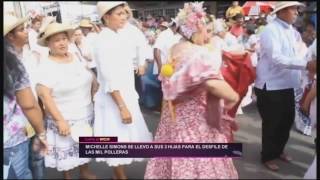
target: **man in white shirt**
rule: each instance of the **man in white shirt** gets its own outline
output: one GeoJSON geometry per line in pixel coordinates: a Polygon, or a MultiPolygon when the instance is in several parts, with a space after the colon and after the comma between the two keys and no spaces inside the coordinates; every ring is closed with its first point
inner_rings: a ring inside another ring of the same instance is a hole
{"type": "Polygon", "coordinates": [[[49,49],[45,47],[43,47],[37,44],[37,40],[40,30],[40,29],[42,25],[42,18],[38,17],[37,17],[33,19],[32,18],[31,24],[31,28],[29,29],[28,36],[28,40],[30,48],[30,50],[35,52],[41,55],[42,56],[48,56],[49,49]]]}
{"type": "Polygon", "coordinates": [[[136,20],[133,17],[132,11],[128,4],[125,5],[125,10],[127,14],[127,22],[123,29],[122,28],[122,33],[126,33],[127,39],[131,40],[132,49],[134,52],[133,64],[135,73],[134,75],[135,77],[135,88],[137,92],[139,95],[139,102],[142,103],[142,87],[141,76],[144,75],[146,67],[147,54],[147,47],[148,43],[146,38],[143,32],[136,26],[137,24],[136,20]]]}
{"type": "MultiPolygon", "coordinates": [[[[82,43],[85,45],[87,52],[91,52],[89,53],[90,55],[93,51],[92,45],[96,42],[96,38],[98,34],[98,32],[92,32],[93,26],[93,25],[89,18],[85,18],[80,21],[80,25],[79,26],[81,30],[83,35],[82,39],[82,43]]],[[[83,54],[84,60],[86,58],[88,67],[97,75],[96,64],[96,62],[93,56],[87,56],[87,54],[83,54]]]]}
{"type": "Polygon", "coordinates": [[[260,37],[260,47],[261,45],[260,58],[256,70],[257,76],[255,84],[255,90],[257,97],[257,105],[262,121],[262,146],[261,159],[265,166],[271,170],[276,171],[280,169],[274,160],[278,158],[289,163],[292,159],[284,153],[284,149],[289,137],[291,127],[294,121],[295,113],[295,105],[294,88],[299,87],[299,79],[301,71],[308,70],[312,72],[316,72],[316,61],[314,60],[307,62],[298,56],[298,51],[295,47],[296,42],[295,31],[292,26],[298,15],[297,7],[303,5],[296,1],[289,1],[287,2],[281,1],[276,3],[274,11],[277,17],[269,24],[265,28],[260,37]]]}
{"type": "Polygon", "coordinates": [[[161,66],[167,62],[168,57],[170,49],[173,45],[179,42],[181,38],[181,36],[178,32],[177,34],[178,28],[173,20],[170,24],[168,29],[165,30],[161,32],[158,36],[154,45],[154,58],[156,62],[154,68],[154,74],[156,74],[160,73],[161,67],[161,66]]]}

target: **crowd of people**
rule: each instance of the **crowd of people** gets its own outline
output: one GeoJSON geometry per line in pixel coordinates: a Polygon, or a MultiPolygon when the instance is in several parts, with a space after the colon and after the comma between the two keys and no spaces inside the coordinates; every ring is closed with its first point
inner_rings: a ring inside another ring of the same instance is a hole
{"type": "MultiPolygon", "coordinates": [[[[233,143],[233,132],[239,129],[235,116],[244,112],[240,109],[255,100],[262,120],[262,142],[261,161],[269,170],[276,171],[280,169],[275,159],[291,162],[292,158],[285,153],[285,146],[289,138],[291,126],[295,123],[296,129],[306,135],[310,135],[316,124],[316,20],[315,15],[306,21],[305,29],[298,31],[294,24],[299,15],[298,9],[305,4],[294,1],[280,1],[268,12],[255,16],[246,16],[236,0],[226,11],[226,18],[218,18],[206,13],[202,2],[185,3],[175,18],[158,17],[154,18],[150,15],[145,19],[133,17],[132,11],[126,2],[119,1],[97,2],[98,14],[102,24],[93,23],[89,18],[84,18],[76,25],[56,22],[54,17],[39,16],[19,18],[11,14],[4,15],[4,135],[4,164],[7,168],[7,179],[42,179],[44,167],[56,168],[67,179],[72,179],[70,171],[76,167],[80,167],[80,177],[84,179],[96,179],[95,174],[89,168],[90,158],[79,158],[79,143],[76,137],[85,135],[100,136],[117,136],[119,142],[148,142],[233,143]],[[141,111],[141,107],[161,113],[160,121],[154,138],[148,128],[141,111]]],[[[145,179],[235,179],[240,178],[231,158],[186,158],[152,158],[148,160],[145,175],[145,179]]],[[[136,161],[143,161],[145,158],[97,158],[96,161],[105,163],[113,168],[113,179],[127,179],[124,166],[136,161]]],[[[304,178],[315,178],[316,157],[304,178]]]]}

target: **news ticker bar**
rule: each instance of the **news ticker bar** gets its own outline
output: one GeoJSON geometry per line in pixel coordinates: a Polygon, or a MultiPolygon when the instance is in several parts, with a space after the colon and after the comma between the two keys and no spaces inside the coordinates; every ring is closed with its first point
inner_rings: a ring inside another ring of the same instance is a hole
{"type": "Polygon", "coordinates": [[[117,142],[117,137],[80,137],[79,150],[79,156],[82,158],[141,158],[164,157],[220,157],[237,158],[242,157],[242,143],[160,143],[156,142],[150,143],[137,143],[117,142]]]}

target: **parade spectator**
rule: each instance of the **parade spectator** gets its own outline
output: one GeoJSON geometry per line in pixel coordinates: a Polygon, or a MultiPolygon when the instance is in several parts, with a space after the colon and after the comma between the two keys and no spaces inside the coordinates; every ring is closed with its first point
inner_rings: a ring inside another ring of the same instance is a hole
{"type": "Polygon", "coordinates": [[[62,170],[64,179],[71,179],[71,170],[76,167],[80,167],[80,178],[88,179],[97,178],[89,169],[88,164],[91,158],[79,158],[79,144],[71,135],[71,129],[75,130],[72,133],[76,135],[78,134],[88,136],[88,133],[73,128],[81,126],[91,128],[94,116],[93,109],[92,97],[97,89],[97,85],[94,74],[80,62],[81,60],[76,56],[68,51],[69,41],[74,31],[69,25],[58,23],[50,23],[39,37],[38,44],[50,48],[49,55],[41,64],[39,68],[39,77],[36,89],[39,96],[43,103],[45,111],[45,118],[47,125],[47,136],[49,148],[48,154],[45,158],[45,167],[56,168],[60,173],[62,170]]]}
{"type": "Polygon", "coordinates": [[[304,26],[305,27],[303,32],[302,34],[302,38],[304,42],[305,42],[308,47],[310,46],[316,37],[316,33],[315,24],[311,21],[307,21],[304,26]]]}
{"type": "Polygon", "coordinates": [[[244,48],[251,53],[251,61],[253,66],[255,67],[257,64],[258,60],[259,42],[259,38],[256,34],[256,27],[252,24],[247,24],[245,30],[245,34],[248,38],[246,42],[244,44],[244,48]]]}
{"type": "Polygon", "coordinates": [[[223,20],[222,19],[219,19],[215,20],[213,24],[214,24],[213,32],[214,36],[212,38],[213,47],[220,50],[229,52],[233,52],[242,51],[242,49],[243,49],[241,44],[239,44],[237,38],[229,32],[227,30],[227,26],[223,20]]]}
{"type": "MultiPolygon", "coordinates": [[[[128,40],[128,34],[125,29],[128,17],[125,8],[126,2],[120,1],[107,1],[105,2],[98,2],[97,5],[99,16],[105,26],[98,36],[97,41],[94,45],[95,47],[95,55],[98,66],[98,79],[100,87],[95,97],[95,113],[94,136],[116,136],[119,142],[151,142],[152,136],[147,127],[139,106],[138,99],[138,95],[135,89],[133,59],[136,55],[135,42],[128,40]]],[[[144,158],[95,158],[99,162],[104,162],[113,168],[113,179],[127,179],[123,165],[128,165],[135,161],[142,161],[144,158]]]]}
{"type": "MultiPolygon", "coordinates": [[[[4,51],[3,74],[4,81],[3,112],[3,156],[7,158],[10,166],[13,170],[13,174],[9,173],[8,178],[17,179],[33,179],[32,172],[30,166],[29,152],[31,151],[30,146],[30,142],[25,130],[27,121],[30,122],[36,133],[36,138],[39,142],[36,151],[42,155],[42,156],[46,154],[48,148],[42,113],[40,108],[31,90],[28,75],[23,65],[13,51],[11,46],[5,38],[4,43],[4,51]]],[[[4,35],[10,32],[11,27],[5,26],[4,29],[4,35]]],[[[18,20],[18,22],[11,22],[19,24],[26,20],[18,20]]],[[[13,32],[17,34],[22,32],[13,32]]],[[[6,17],[4,21],[8,20],[6,17]]]]}
{"type": "Polygon", "coordinates": [[[178,43],[181,37],[182,36],[177,33],[178,28],[175,21],[173,19],[169,26],[167,30],[162,31],[158,36],[154,45],[154,58],[156,62],[156,66],[154,66],[154,74],[158,74],[160,71],[163,64],[166,64],[166,62],[168,58],[169,49],[176,43],[178,43]]]}
{"type": "MultiPolygon", "coordinates": [[[[205,15],[202,4],[194,3],[186,3],[183,10],[178,13],[177,18],[179,30],[183,38],[182,41],[173,46],[170,51],[168,64],[172,65],[175,64],[175,69],[172,75],[161,73],[160,77],[162,81],[165,103],[162,110],[162,116],[156,133],[154,142],[165,142],[169,143],[174,142],[226,143],[227,141],[223,133],[220,133],[219,129],[224,127],[228,120],[222,119],[219,108],[230,108],[237,102],[239,97],[227,83],[221,78],[219,63],[214,59],[219,58],[213,55],[203,46],[207,37],[207,33],[206,26],[203,22],[205,15]],[[192,13],[199,14],[192,19],[185,18],[192,13]],[[220,98],[224,101],[225,106],[220,106],[220,98]],[[193,24],[187,23],[190,19],[193,24]],[[183,12],[187,16],[182,15],[183,12]]],[[[238,173],[234,166],[231,158],[153,158],[148,161],[144,178],[149,179],[234,179],[238,178],[238,173]]]]}
{"type": "MultiPolygon", "coordinates": [[[[306,72],[302,72],[301,75],[301,87],[296,89],[296,105],[295,124],[298,131],[305,135],[311,136],[312,134],[313,125],[311,117],[309,117],[309,112],[311,100],[308,96],[309,93],[312,89],[312,87],[315,81],[315,77],[314,73],[306,72]]],[[[316,41],[314,41],[312,45],[308,48],[307,52],[301,55],[305,58],[305,61],[309,61],[316,56],[316,50],[315,52],[316,46],[315,48],[316,41]]]]}
{"type": "Polygon", "coordinates": [[[261,34],[262,30],[263,31],[265,27],[268,23],[264,18],[260,18],[257,20],[257,24],[258,28],[257,26],[257,32],[256,32],[258,35],[261,34]]]}
{"type": "Polygon", "coordinates": [[[83,51],[81,54],[87,62],[88,67],[95,73],[95,76],[97,73],[95,60],[92,54],[93,53],[92,44],[94,44],[96,40],[97,34],[99,33],[100,29],[96,27],[94,27],[93,23],[87,18],[85,18],[80,21],[80,25],[79,26],[82,31],[83,36],[81,39],[81,46],[80,44],[78,45],[80,52],[83,51]]]}
{"type": "MultiPolygon", "coordinates": [[[[255,67],[256,67],[258,60],[259,43],[259,39],[257,35],[255,33],[256,30],[254,25],[252,24],[247,24],[245,30],[244,35],[242,35],[246,38],[242,38],[242,44],[244,48],[244,50],[250,53],[250,57],[252,66],[255,67]]],[[[255,96],[253,92],[253,88],[254,84],[253,82],[248,88],[247,94],[245,96],[242,100],[237,113],[240,114],[242,114],[243,113],[242,108],[250,104],[253,100],[255,96]]]]}
{"type": "Polygon", "coordinates": [[[233,18],[233,19],[235,22],[231,27],[230,32],[237,38],[243,34],[244,30],[243,26],[244,24],[244,17],[243,15],[239,13],[240,14],[235,15],[233,18]]]}
{"type": "Polygon", "coordinates": [[[156,22],[154,17],[150,14],[149,14],[146,19],[146,25],[151,28],[151,27],[154,28],[155,26],[155,22],[156,22]]]}
{"type": "MultiPolygon", "coordinates": [[[[305,100],[302,105],[301,108],[301,109],[305,114],[309,116],[311,120],[310,124],[312,129],[316,128],[317,122],[317,98],[316,79],[316,75],[314,75],[314,78],[312,82],[311,89],[307,94],[305,100]]],[[[317,156],[315,156],[313,161],[304,176],[304,179],[316,179],[317,177],[316,173],[317,156]]],[[[316,43],[316,38],[310,47],[309,46],[309,51],[307,55],[307,59],[312,60],[310,59],[318,57],[317,56],[316,43]]],[[[317,143],[316,140],[315,138],[315,143],[317,143]]]]}
{"type": "MultiPolygon", "coordinates": [[[[40,62],[40,55],[36,52],[29,49],[27,45],[28,41],[28,32],[24,27],[24,23],[28,18],[20,19],[14,16],[6,15],[4,17],[4,26],[6,31],[4,36],[7,41],[13,46],[12,50],[22,63],[29,78],[30,87],[35,98],[38,102],[38,97],[36,93],[35,87],[37,82],[38,75],[37,73],[40,62]]],[[[34,137],[35,133],[34,130],[29,123],[26,123],[27,136],[31,139],[29,144],[30,148],[29,154],[30,158],[30,168],[32,172],[34,178],[38,179],[42,179],[43,175],[43,169],[44,167],[43,162],[43,158],[38,152],[34,151],[32,147],[38,144],[38,139],[34,137]]]]}
{"type": "Polygon", "coordinates": [[[316,60],[312,60],[307,63],[307,62],[297,56],[298,53],[295,48],[297,38],[295,36],[295,31],[292,26],[298,15],[298,6],[302,6],[304,5],[296,1],[284,2],[286,1],[276,2],[276,4],[273,13],[276,13],[276,17],[274,21],[266,26],[260,37],[261,52],[260,59],[257,65],[257,78],[255,84],[255,90],[257,97],[257,105],[262,121],[262,146],[261,159],[264,165],[269,169],[275,171],[279,170],[279,167],[274,160],[279,158],[287,162],[293,160],[284,151],[285,146],[289,138],[290,130],[294,120],[295,105],[294,88],[299,87],[299,80],[300,70],[308,70],[312,72],[316,72],[316,60]]]}
{"type": "Polygon", "coordinates": [[[159,32],[161,32],[167,29],[169,24],[168,22],[164,21],[163,20],[160,24],[158,29],[161,31],[159,32]]]}
{"type": "Polygon", "coordinates": [[[95,66],[93,67],[91,63],[94,57],[92,45],[91,47],[90,44],[89,45],[87,40],[86,42],[84,36],[80,27],[79,27],[75,29],[72,39],[73,41],[70,45],[70,51],[76,54],[81,61],[89,68],[93,71],[96,76],[97,74],[95,66]]]}
{"type": "Polygon", "coordinates": [[[133,45],[132,49],[134,50],[134,56],[132,60],[133,62],[134,69],[135,75],[134,73],[135,79],[135,88],[139,96],[139,103],[142,103],[142,89],[141,76],[145,75],[145,71],[147,64],[146,62],[147,58],[146,51],[147,45],[148,43],[146,38],[142,31],[136,26],[132,23],[134,19],[133,16],[131,8],[126,3],[125,8],[125,9],[127,16],[127,21],[128,21],[124,27],[123,30],[127,36],[128,39],[132,38],[133,45]]]}
{"type": "Polygon", "coordinates": [[[35,52],[42,56],[48,55],[48,49],[44,47],[38,45],[37,43],[37,39],[40,32],[40,28],[46,24],[42,24],[43,18],[45,17],[37,15],[39,16],[37,16],[31,20],[31,28],[29,29],[28,38],[28,43],[30,50],[35,52]]]}
{"type": "Polygon", "coordinates": [[[153,74],[153,68],[155,63],[153,53],[153,47],[155,42],[156,34],[152,30],[148,30],[145,34],[148,40],[148,44],[146,52],[148,53],[147,57],[147,61],[148,63],[146,73],[142,78],[142,82],[143,86],[142,91],[143,106],[151,110],[158,111],[160,111],[162,98],[161,93],[161,88],[158,78],[157,80],[157,75],[153,74]]]}
{"type": "Polygon", "coordinates": [[[239,1],[232,1],[232,5],[227,9],[226,13],[226,17],[227,21],[232,21],[232,18],[238,14],[239,14],[239,13],[243,15],[244,14],[243,10],[241,6],[239,6],[239,1]]]}

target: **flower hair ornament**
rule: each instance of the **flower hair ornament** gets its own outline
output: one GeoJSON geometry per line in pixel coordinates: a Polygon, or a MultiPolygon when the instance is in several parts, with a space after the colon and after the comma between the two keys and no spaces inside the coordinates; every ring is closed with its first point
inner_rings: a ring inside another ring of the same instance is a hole
{"type": "MultiPolygon", "coordinates": [[[[201,24],[205,24],[206,22],[206,14],[204,10],[203,5],[204,2],[195,2],[191,3],[186,3],[184,4],[184,8],[179,10],[179,12],[174,20],[174,21],[180,29],[180,31],[184,37],[185,37],[190,40],[193,34],[198,31],[201,24]]],[[[162,66],[161,71],[160,73],[163,78],[164,83],[174,74],[176,61],[173,57],[172,59],[172,54],[170,51],[169,56],[169,57],[166,64],[162,66]]],[[[175,110],[175,106],[172,101],[173,100],[166,100],[172,120],[175,121],[176,117],[175,110]]]]}
{"type": "Polygon", "coordinates": [[[192,37],[193,33],[197,32],[200,24],[205,24],[206,22],[206,15],[205,8],[203,8],[203,3],[205,2],[193,2],[191,3],[185,3],[183,9],[179,9],[179,12],[176,17],[175,20],[177,24],[180,28],[181,33],[188,39],[190,39],[192,37]]]}
{"type": "MultiPolygon", "coordinates": [[[[180,29],[180,32],[188,39],[192,38],[193,33],[197,32],[199,28],[199,25],[207,23],[206,22],[206,15],[205,8],[203,8],[203,3],[205,2],[193,2],[191,3],[185,3],[183,9],[179,9],[179,13],[178,13],[176,18],[172,20],[177,24],[177,25],[180,29]]],[[[161,75],[168,78],[174,73],[174,68],[172,65],[173,60],[172,59],[169,55],[168,64],[164,65],[161,70],[161,75]]]]}

